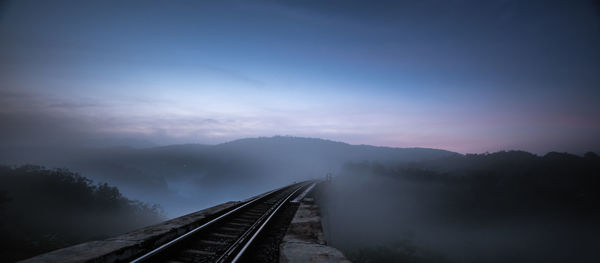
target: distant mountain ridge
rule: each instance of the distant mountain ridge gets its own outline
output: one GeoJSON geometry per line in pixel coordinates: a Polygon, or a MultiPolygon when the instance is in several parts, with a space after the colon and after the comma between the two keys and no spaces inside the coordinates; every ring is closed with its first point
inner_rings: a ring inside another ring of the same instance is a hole
{"type": "Polygon", "coordinates": [[[306,151],[312,154],[319,154],[334,153],[342,156],[356,158],[363,158],[382,161],[384,160],[399,161],[420,161],[440,158],[459,154],[451,151],[436,149],[412,147],[414,148],[404,148],[364,145],[354,145],[346,143],[316,138],[281,136],[275,136],[271,137],[246,138],[216,145],[216,147],[224,148],[251,149],[263,148],[273,151],[289,150],[306,151]]]}
{"type": "MultiPolygon", "coordinates": [[[[420,148],[397,148],[362,145],[354,145],[322,139],[284,136],[246,138],[215,145],[191,144],[174,145],[146,148],[135,148],[119,147],[100,149],[96,148],[74,149],[49,149],[9,154],[5,151],[0,151],[0,157],[6,165],[31,163],[54,167],[65,167],[78,172],[97,181],[106,182],[117,186],[129,197],[155,203],[164,201],[164,196],[183,197],[194,199],[202,198],[202,194],[210,194],[228,200],[235,199],[296,181],[312,178],[321,178],[327,173],[337,173],[346,162],[374,161],[384,163],[413,162],[438,159],[460,154],[443,150],[420,148]]],[[[162,204],[168,210],[170,205],[162,204]]]]}

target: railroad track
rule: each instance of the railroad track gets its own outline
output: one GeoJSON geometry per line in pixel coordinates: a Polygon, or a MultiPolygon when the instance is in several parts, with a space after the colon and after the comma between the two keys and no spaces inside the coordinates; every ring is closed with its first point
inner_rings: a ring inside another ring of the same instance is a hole
{"type": "Polygon", "coordinates": [[[244,253],[273,217],[281,208],[287,202],[301,190],[309,187],[314,182],[303,182],[274,190],[264,195],[248,201],[240,205],[228,212],[174,239],[151,251],[131,261],[131,263],[146,262],[169,262],[173,263],[188,262],[202,263],[207,262],[239,262],[244,253]]]}

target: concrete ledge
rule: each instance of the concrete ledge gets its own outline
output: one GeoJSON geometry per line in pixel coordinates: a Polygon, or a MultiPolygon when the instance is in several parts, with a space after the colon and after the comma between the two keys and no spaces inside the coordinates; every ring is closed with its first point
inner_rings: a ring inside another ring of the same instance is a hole
{"type": "Polygon", "coordinates": [[[114,262],[126,260],[138,255],[141,255],[169,241],[180,235],[189,231],[230,210],[241,202],[230,202],[211,207],[200,211],[176,218],[151,226],[140,229],[115,237],[99,241],[92,241],[57,250],[28,259],[21,262],[99,262],[114,262]]]}
{"type": "Polygon", "coordinates": [[[305,262],[336,262],[351,263],[345,257],[342,252],[333,247],[327,246],[322,228],[319,207],[312,198],[306,197],[301,201],[294,217],[280,245],[280,262],[286,263],[305,262]]]}
{"type": "Polygon", "coordinates": [[[350,261],[346,260],[342,252],[332,247],[327,246],[313,243],[293,242],[286,242],[281,245],[280,249],[281,253],[280,258],[280,262],[338,262],[350,263],[350,261]]]}

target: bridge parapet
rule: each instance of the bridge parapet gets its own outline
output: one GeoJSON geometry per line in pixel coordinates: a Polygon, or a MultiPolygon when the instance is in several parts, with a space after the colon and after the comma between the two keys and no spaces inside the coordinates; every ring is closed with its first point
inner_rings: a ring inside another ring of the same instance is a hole
{"type": "Polygon", "coordinates": [[[181,235],[228,211],[241,202],[228,202],[215,206],[157,224],[143,228],[115,237],[98,241],[92,241],[57,250],[28,259],[20,262],[28,263],[39,262],[112,262],[121,261],[146,252],[169,241],[176,237],[181,235]]]}
{"type": "Polygon", "coordinates": [[[351,263],[340,250],[327,245],[327,241],[323,232],[322,219],[319,206],[314,199],[314,191],[309,190],[304,195],[297,198],[297,203],[298,207],[294,216],[280,245],[280,254],[279,259],[281,263],[295,263],[312,262],[335,263],[351,263]]]}

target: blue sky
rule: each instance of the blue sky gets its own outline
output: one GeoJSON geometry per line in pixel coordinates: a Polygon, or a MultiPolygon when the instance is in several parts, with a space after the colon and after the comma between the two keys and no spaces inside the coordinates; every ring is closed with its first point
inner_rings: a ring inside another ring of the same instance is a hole
{"type": "Polygon", "coordinates": [[[600,7],[593,1],[283,1],[100,1],[24,1],[8,1],[0,6],[0,89],[2,96],[1,116],[10,119],[11,131],[4,134],[21,134],[21,130],[44,129],[106,137],[143,139],[158,144],[183,143],[217,143],[244,137],[287,135],[317,137],[353,143],[405,147],[425,147],[442,148],[465,153],[517,149],[543,153],[549,151],[583,152],[600,149],[599,91],[600,71],[600,7]],[[33,123],[38,116],[55,120],[50,128],[33,123]]]}

